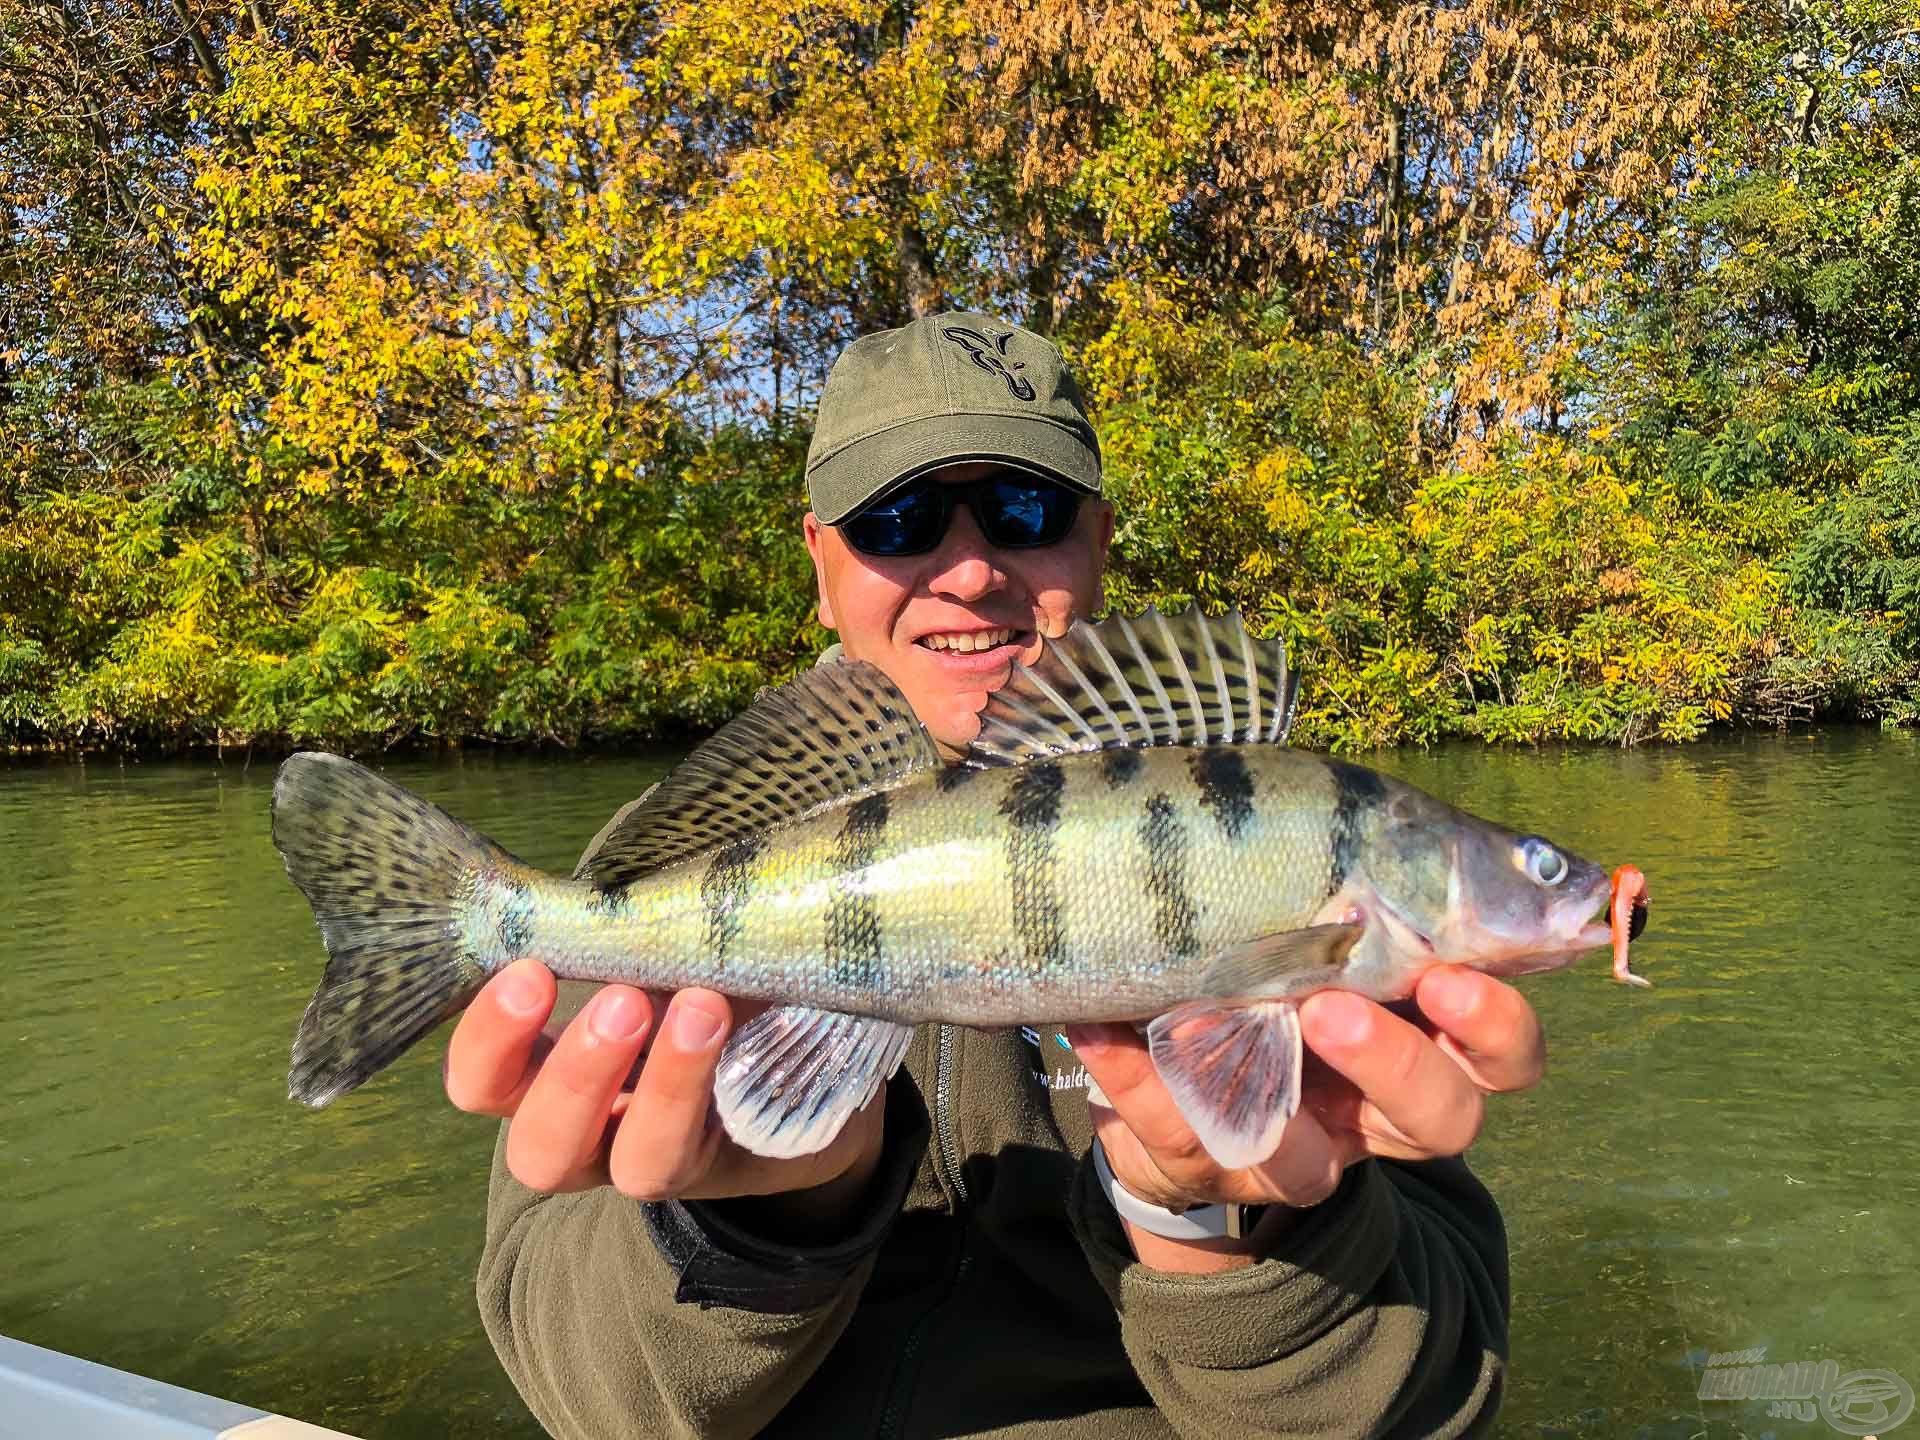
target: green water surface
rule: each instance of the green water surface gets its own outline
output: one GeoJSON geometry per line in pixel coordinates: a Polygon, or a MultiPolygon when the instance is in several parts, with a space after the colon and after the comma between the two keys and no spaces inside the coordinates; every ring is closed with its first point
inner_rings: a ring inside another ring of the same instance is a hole
{"type": "MultiPolygon", "coordinates": [[[[1399,752],[1371,760],[1479,813],[1523,823],[1607,864],[1633,858],[1650,876],[1655,909],[1638,961],[1657,988],[1636,993],[1607,981],[1605,962],[1523,982],[1547,1023],[1553,1061],[1539,1090],[1495,1102],[1473,1160],[1501,1201],[1511,1230],[1515,1303],[1513,1372],[1499,1433],[1514,1436],[1832,1436],[1825,1422],[1768,1416],[1768,1405],[1694,1399],[1708,1354],[1761,1347],[1776,1361],[1827,1359],[1920,1382],[1920,1128],[1914,1124],[1915,858],[1920,855],[1920,742],[1908,735],[1837,730],[1717,740],[1683,749],[1399,752]]],[[[0,1333],[370,1437],[539,1434],[494,1362],[471,1297],[494,1124],[452,1112],[437,1090],[443,1033],[351,1099],[316,1115],[285,1100],[286,1049],[322,961],[315,929],[268,839],[271,764],[28,764],[0,770],[0,1055],[0,1333]]],[[[382,767],[535,863],[564,869],[611,811],[664,772],[672,758],[469,757],[382,767]]]]}

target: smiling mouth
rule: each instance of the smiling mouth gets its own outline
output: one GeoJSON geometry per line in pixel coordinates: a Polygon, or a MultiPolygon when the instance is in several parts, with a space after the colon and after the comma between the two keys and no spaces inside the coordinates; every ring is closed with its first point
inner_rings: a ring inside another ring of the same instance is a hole
{"type": "Polygon", "coordinates": [[[991,629],[969,632],[938,632],[919,637],[915,643],[935,653],[948,654],[973,654],[991,650],[1010,644],[1024,644],[1030,632],[1012,627],[997,627],[991,629]]]}

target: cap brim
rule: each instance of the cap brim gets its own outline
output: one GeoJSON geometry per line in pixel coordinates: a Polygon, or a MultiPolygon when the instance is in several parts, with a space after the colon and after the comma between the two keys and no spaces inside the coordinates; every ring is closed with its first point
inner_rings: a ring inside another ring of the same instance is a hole
{"type": "Polygon", "coordinates": [[[904,480],[948,464],[995,461],[1042,473],[1086,494],[1101,494],[1101,478],[1097,454],[1082,434],[1049,420],[1019,415],[940,415],[924,417],[854,441],[818,464],[807,474],[811,506],[822,523],[835,525],[904,480]]]}

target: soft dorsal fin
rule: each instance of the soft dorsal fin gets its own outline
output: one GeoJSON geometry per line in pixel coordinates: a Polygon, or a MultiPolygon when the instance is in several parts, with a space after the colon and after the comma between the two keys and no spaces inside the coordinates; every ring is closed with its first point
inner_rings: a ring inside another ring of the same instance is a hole
{"type": "Polygon", "coordinates": [[[938,751],[901,692],[880,670],[865,661],[823,664],[762,698],[707,740],[620,822],[580,873],[601,886],[621,885],[672,861],[861,796],[942,764],[938,751]]]}
{"type": "Polygon", "coordinates": [[[1097,623],[1077,621],[1063,637],[1044,639],[1041,655],[1031,667],[1017,665],[1008,684],[990,697],[968,759],[976,764],[1008,766],[1051,755],[1111,748],[1283,741],[1291,722],[1295,691],[1282,640],[1255,641],[1236,610],[1211,620],[1195,606],[1169,617],[1152,608],[1135,617],[1111,616],[1097,623]]]}

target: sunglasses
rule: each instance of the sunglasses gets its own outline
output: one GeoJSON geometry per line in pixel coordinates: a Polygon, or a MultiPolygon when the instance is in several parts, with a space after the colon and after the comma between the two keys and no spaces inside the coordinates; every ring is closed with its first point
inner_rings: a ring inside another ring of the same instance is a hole
{"type": "Polygon", "coordinates": [[[902,557],[929,553],[942,542],[957,504],[967,503],[987,543],[1002,549],[1034,548],[1058,543],[1072,529],[1083,495],[1062,484],[1008,469],[963,483],[944,483],[929,479],[909,482],[839,522],[838,528],[854,550],[875,557],[902,557]]]}

